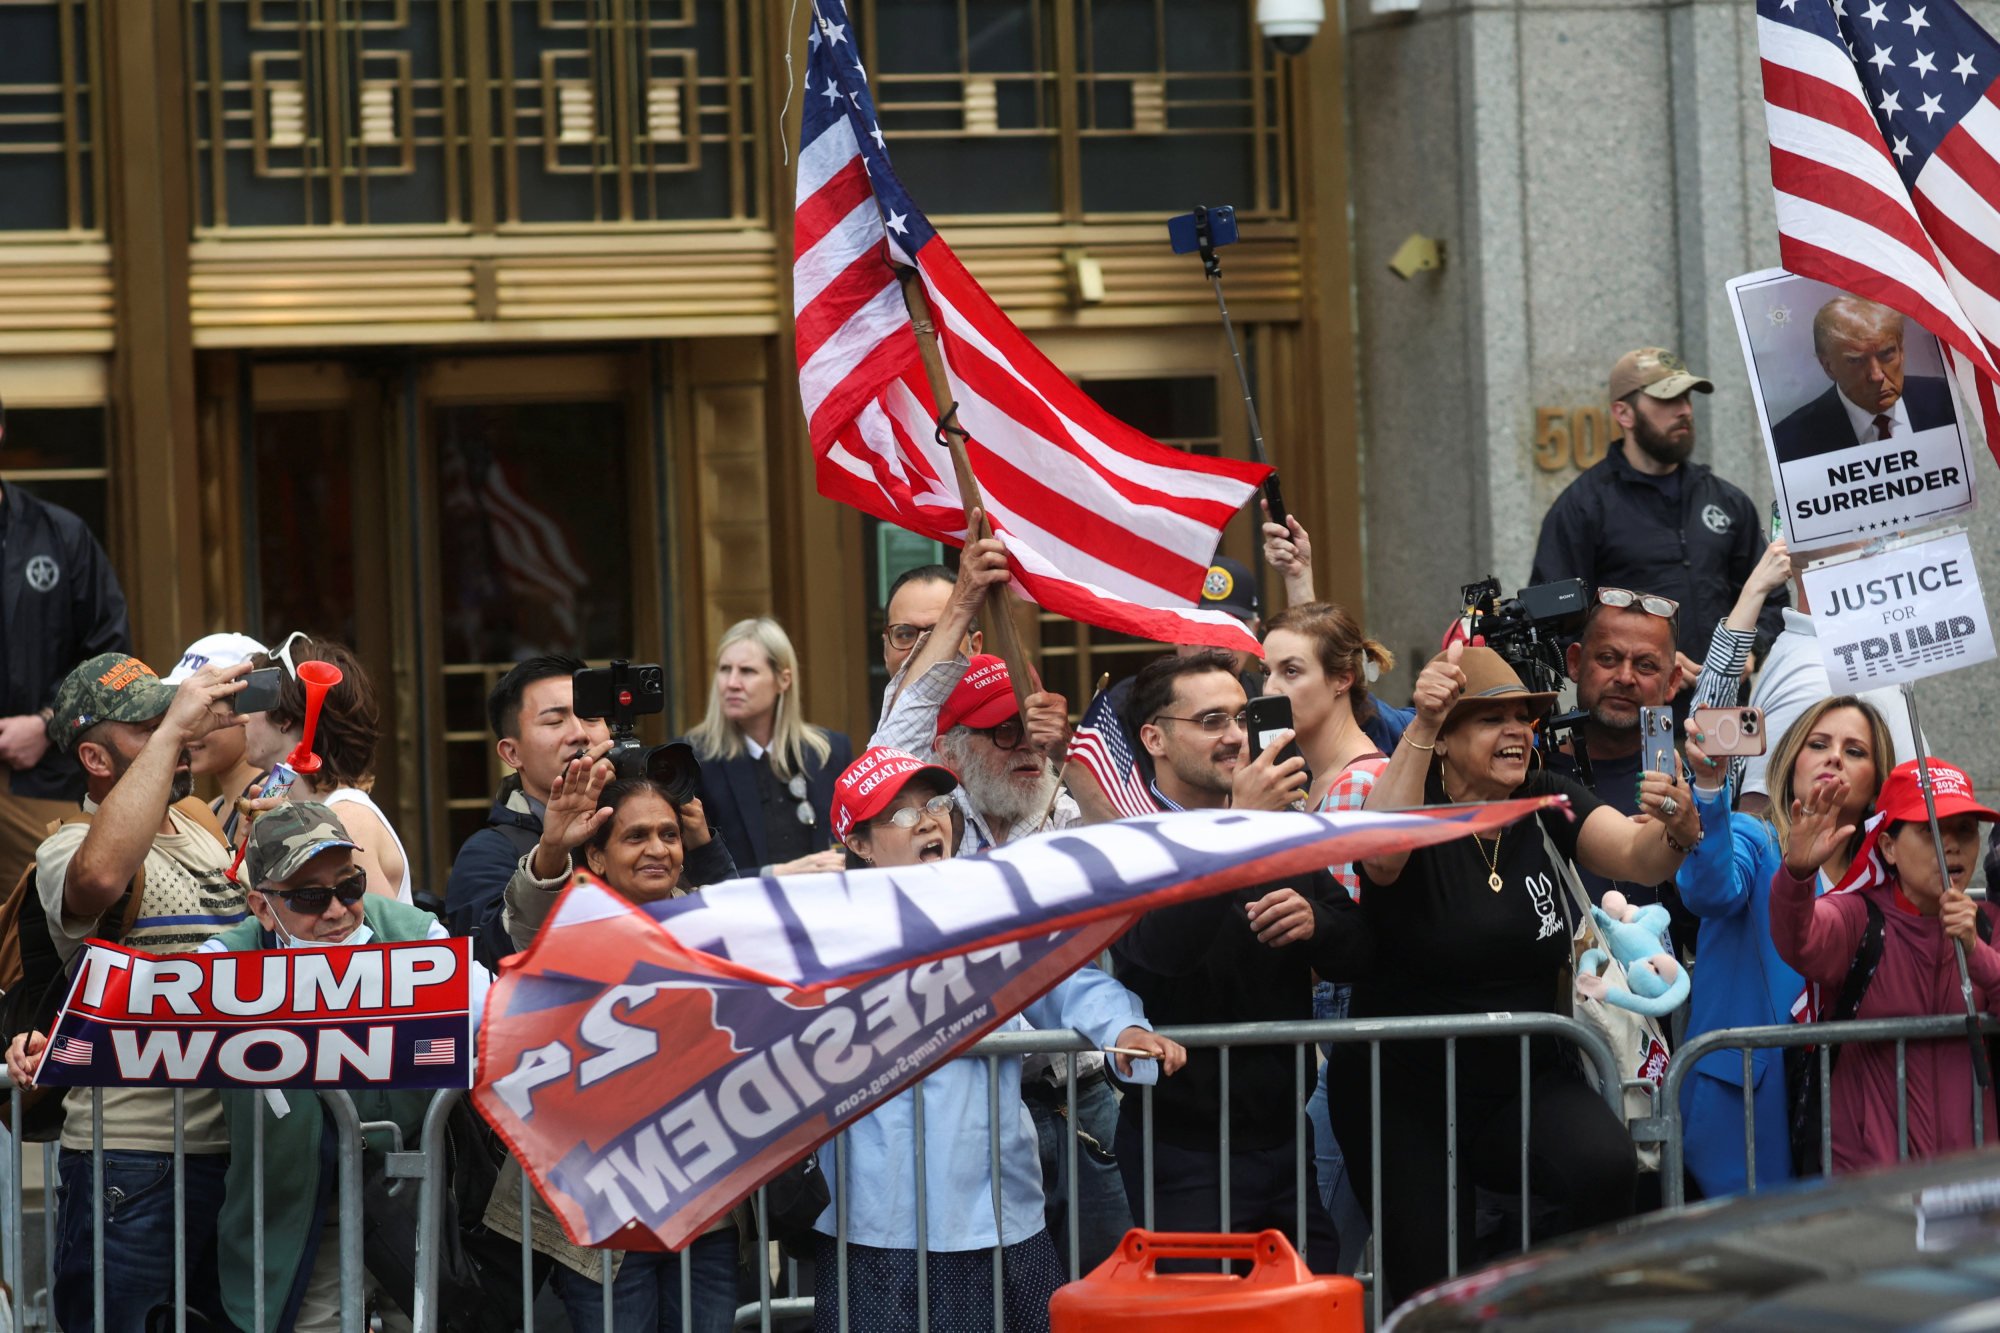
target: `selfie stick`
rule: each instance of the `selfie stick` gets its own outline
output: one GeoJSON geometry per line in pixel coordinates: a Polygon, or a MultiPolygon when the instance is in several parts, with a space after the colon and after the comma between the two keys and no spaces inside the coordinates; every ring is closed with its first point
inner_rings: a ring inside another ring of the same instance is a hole
{"type": "MultiPolygon", "coordinates": [[[[1951,891],[1951,881],[1932,788],[1927,750],[1920,724],[1913,681],[1904,681],[1900,688],[1904,697],[1916,746],[1920,788],[1923,792],[1929,826],[1945,892],[1951,891]]],[[[1969,971],[1967,947],[1963,941],[1954,941],[1961,993],[1966,1011],[1968,1036],[1972,1047],[1974,1068],[1979,1089],[1992,1087],[1992,1074],[1980,1028],[1980,1020],[1969,971]]],[[[1983,1124],[1983,1111],[1978,1114],[1983,1124]]]]}
{"type": "MultiPolygon", "coordinates": [[[[1240,347],[1226,303],[1221,277],[1221,267],[1217,256],[1207,206],[1197,205],[1193,211],[1198,247],[1205,273],[1212,285],[1246,409],[1254,460],[1260,464],[1269,465],[1256,406],[1240,347]]],[[[1290,530],[1277,474],[1274,470],[1263,483],[1263,491],[1271,522],[1290,530]]]]}

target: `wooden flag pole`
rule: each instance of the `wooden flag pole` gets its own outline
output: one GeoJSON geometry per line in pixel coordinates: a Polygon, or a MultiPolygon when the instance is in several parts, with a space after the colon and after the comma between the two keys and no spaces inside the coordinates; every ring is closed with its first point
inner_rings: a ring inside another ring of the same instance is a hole
{"type": "MultiPolygon", "coordinates": [[[[899,281],[917,339],[938,420],[938,434],[949,449],[968,520],[967,542],[994,535],[965,447],[966,433],[957,425],[953,400],[932,316],[919,274],[913,268],[899,270],[899,281]],[[971,513],[980,510],[978,531],[971,530],[971,513]]],[[[1016,700],[1025,720],[1027,697],[1039,688],[1038,680],[1030,676],[1026,651],[1005,601],[1004,587],[982,604],[981,617],[985,634],[1007,666],[1016,700]]]]}

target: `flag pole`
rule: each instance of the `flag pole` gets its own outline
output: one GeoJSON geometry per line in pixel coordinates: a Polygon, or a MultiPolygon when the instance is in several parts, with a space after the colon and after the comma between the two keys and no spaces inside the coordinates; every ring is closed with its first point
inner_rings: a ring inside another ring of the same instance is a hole
{"type": "MultiPolygon", "coordinates": [[[[964,445],[968,434],[956,423],[956,410],[937,337],[936,329],[919,274],[914,268],[898,268],[898,278],[920,351],[938,422],[938,438],[950,451],[968,522],[967,542],[995,535],[964,445]],[[981,513],[977,532],[972,530],[971,514],[976,507],[981,513]]],[[[980,611],[986,637],[1006,664],[1015,697],[1025,719],[1027,697],[1039,688],[1039,679],[1030,675],[1027,654],[1001,589],[998,598],[989,594],[980,611]]]]}
{"type": "MultiPolygon", "coordinates": [[[[1900,686],[1909,716],[1919,772],[1919,785],[1924,797],[1927,817],[1944,892],[1949,892],[1952,886],[1932,787],[1926,743],[1919,719],[1913,682],[1905,680],[1900,686]]],[[[1969,971],[1967,948],[1964,942],[1955,940],[1955,954],[1978,1088],[1992,1087],[1992,1074],[1985,1045],[1981,1036],[1979,1015],[1969,971]]]]}

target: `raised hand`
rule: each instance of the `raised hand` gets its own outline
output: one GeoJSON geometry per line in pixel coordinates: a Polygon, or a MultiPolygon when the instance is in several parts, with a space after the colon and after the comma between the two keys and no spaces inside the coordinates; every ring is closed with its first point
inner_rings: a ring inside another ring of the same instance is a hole
{"type": "Polygon", "coordinates": [[[1420,736],[1419,740],[1432,741],[1463,693],[1466,683],[1466,676],[1460,664],[1464,647],[1463,642],[1454,642],[1430,661],[1419,675],[1413,690],[1412,700],[1427,734],[1420,736]]]}
{"type": "Polygon", "coordinates": [[[1794,798],[1791,807],[1791,829],[1784,855],[1785,868],[1796,878],[1804,880],[1826,862],[1855,832],[1854,824],[1840,824],[1841,812],[1849,792],[1848,783],[1841,778],[1828,783],[1818,784],[1801,798],[1794,798]]]}
{"type": "Polygon", "coordinates": [[[1706,755],[1697,742],[1703,737],[1692,718],[1683,723],[1687,739],[1683,747],[1686,759],[1694,774],[1694,786],[1697,791],[1712,793],[1722,787],[1725,771],[1720,761],[1706,755]]]}
{"type": "Polygon", "coordinates": [[[563,873],[574,850],[589,841],[612,813],[609,807],[600,808],[599,800],[605,787],[616,777],[614,768],[605,758],[611,743],[605,740],[571,761],[552,783],[550,799],[545,810],[542,836],[533,855],[532,868],[538,879],[553,879],[563,873]]]}

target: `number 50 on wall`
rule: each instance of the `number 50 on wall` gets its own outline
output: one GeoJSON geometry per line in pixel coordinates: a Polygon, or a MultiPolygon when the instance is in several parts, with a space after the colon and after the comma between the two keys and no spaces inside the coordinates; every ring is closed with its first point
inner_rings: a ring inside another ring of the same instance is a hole
{"type": "Polygon", "coordinates": [[[1537,407],[1533,445],[1535,462],[1542,470],[1554,472],[1572,466],[1580,470],[1589,468],[1604,459],[1613,436],[1614,425],[1606,408],[1598,406],[1578,407],[1537,407]]]}

